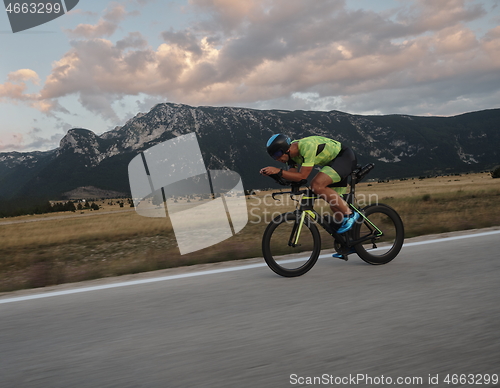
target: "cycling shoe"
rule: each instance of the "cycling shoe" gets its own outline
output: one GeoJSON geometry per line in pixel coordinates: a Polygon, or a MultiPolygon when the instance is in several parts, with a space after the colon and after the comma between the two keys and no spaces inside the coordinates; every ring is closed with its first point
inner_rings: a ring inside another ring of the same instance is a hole
{"type": "Polygon", "coordinates": [[[344,233],[351,229],[360,216],[358,212],[354,212],[350,215],[345,217],[343,222],[340,227],[337,231],[338,234],[344,233]]]}

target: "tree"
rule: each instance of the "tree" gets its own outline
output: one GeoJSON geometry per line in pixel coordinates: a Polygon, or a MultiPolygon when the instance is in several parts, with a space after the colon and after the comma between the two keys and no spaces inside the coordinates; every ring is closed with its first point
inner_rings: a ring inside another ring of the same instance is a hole
{"type": "Polygon", "coordinates": [[[500,166],[497,166],[491,173],[492,178],[500,178],[500,166]]]}
{"type": "Polygon", "coordinates": [[[76,208],[73,202],[72,201],[68,201],[65,205],[65,209],[63,210],[68,211],[75,212],[76,210],[76,208]]]}

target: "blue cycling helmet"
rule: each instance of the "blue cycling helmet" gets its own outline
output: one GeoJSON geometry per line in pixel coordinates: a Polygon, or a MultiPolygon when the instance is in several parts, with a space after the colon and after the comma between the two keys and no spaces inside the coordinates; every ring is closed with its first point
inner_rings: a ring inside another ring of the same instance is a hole
{"type": "Polygon", "coordinates": [[[268,140],[267,145],[267,152],[272,158],[276,160],[278,159],[289,150],[291,142],[290,138],[282,134],[275,134],[268,140]]]}

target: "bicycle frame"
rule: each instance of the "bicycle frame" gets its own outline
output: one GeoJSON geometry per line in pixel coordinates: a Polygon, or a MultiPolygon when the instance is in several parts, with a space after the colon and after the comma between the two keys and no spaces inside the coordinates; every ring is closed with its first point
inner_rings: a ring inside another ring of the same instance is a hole
{"type": "Polygon", "coordinates": [[[315,200],[319,198],[310,188],[303,190],[297,190],[303,181],[291,186],[296,189],[288,192],[273,193],[272,197],[276,200],[275,195],[282,194],[290,194],[291,198],[296,195],[303,195],[296,210],[300,216],[299,223],[295,223],[291,233],[288,245],[292,247],[297,247],[298,243],[303,226],[307,219],[318,224],[329,233],[342,248],[349,249],[354,246],[361,243],[379,238],[383,236],[383,232],[364,215],[362,211],[357,208],[352,204],[355,197],[355,183],[361,179],[355,175],[359,172],[359,168],[351,173],[350,190],[344,197],[349,207],[354,211],[360,214],[362,220],[372,232],[356,240],[351,240],[350,233],[340,234],[333,230],[328,223],[323,222],[323,218],[314,210],[314,206],[315,200]]]}

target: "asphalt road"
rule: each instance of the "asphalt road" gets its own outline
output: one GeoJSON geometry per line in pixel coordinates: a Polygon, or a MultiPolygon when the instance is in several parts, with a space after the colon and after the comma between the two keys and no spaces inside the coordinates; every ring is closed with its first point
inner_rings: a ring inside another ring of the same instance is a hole
{"type": "Polygon", "coordinates": [[[279,277],[257,260],[169,270],[129,277],[0,295],[0,387],[100,387],[282,387],[305,386],[472,386],[481,378],[481,387],[487,387],[485,374],[500,374],[500,234],[498,230],[486,235],[406,245],[396,260],[384,266],[370,266],[354,256],[348,262],[324,258],[305,276],[289,279],[279,277]],[[468,383],[446,384],[446,375],[467,375],[468,383]],[[145,282],[162,276],[162,281],[145,282]]]}

